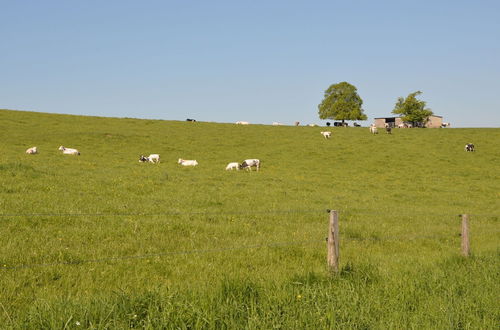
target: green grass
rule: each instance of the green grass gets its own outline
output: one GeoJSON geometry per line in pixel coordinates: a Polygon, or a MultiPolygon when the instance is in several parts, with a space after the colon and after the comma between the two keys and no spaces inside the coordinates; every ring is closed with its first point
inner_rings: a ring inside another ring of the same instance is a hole
{"type": "Polygon", "coordinates": [[[458,329],[497,328],[500,323],[499,246],[499,217],[500,129],[395,129],[392,134],[371,135],[366,128],[331,128],[333,136],[329,141],[320,136],[321,127],[283,127],[87,117],[0,110],[0,228],[0,327],[5,328],[251,328],[315,329],[320,328],[449,328],[458,329]],[[341,271],[332,277],[326,269],[327,208],[340,211],[341,271]],[[471,258],[460,257],[460,213],[470,213],[471,258]],[[224,171],[226,163],[259,157],[263,166],[260,172],[224,171]],[[161,164],[140,164],[138,160],[140,154],[160,153],[161,164]],[[186,169],[177,164],[177,158],[196,159],[200,166],[186,169]],[[61,145],[80,149],[81,156],[62,155],[57,149],[61,145]],[[23,151],[36,144],[41,154],[28,156],[23,151]],[[476,145],[476,153],[464,153],[464,144],[471,142],[476,145]]]}

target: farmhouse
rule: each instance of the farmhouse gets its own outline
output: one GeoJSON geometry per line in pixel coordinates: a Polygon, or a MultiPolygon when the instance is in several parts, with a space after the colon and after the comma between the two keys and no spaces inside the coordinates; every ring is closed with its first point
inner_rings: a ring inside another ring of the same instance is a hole
{"type": "MultiPolygon", "coordinates": [[[[374,123],[376,127],[380,128],[384,128],[387,123],[392,128],[396,127],[400,127],[401,125],[408,124],[404,122],[403,123],[402,118],[398,117],[380,117],[378,118],[374,118],[374,123]]],[[[425,127],[430,128],[440,128],[443,122],[443,117],[441,116],[433,115],[428,118],[427,124],[426,122],[425,127]]]]}

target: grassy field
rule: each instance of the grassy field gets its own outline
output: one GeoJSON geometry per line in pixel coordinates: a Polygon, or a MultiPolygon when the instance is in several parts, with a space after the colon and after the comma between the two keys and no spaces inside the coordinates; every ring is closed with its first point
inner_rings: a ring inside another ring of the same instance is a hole
{"type": "Polygon", "coordinates": [[[499,176],[500,170],[500,129],[395,129],[392,134],[371,135],[366,128],[330,128],[334,135],[328,141],[319,134],[323,127],[290,127],[87,117],[0,110],[0,267],[0,328],[167,328],[294,329],[345,328],[368,329],[405,328],[498,329],[500,322],[499,176]],[[326,269],[326,242],[328,218],[326,208],[340,211],[341,271],[332,277],[326,269]],[[460,257],[460,213],[470,213],[471,258],[460,257]],[[263,165],[260,172],[224,171],[226,163],[259,157],[263,165]],[[161,164],[138,163],[139,155],[161,154],[161,164]],[[196,159],[200,166],[186,169],[177,164],[177,158],[196,159]],[[59,145],[80,149],[81,156],[61,155],[59,145]],[[464,153],[464,144],[471,142],[476,145],[476,153],[464,153]],[[37,145],[39,155],[26,155],[26,148],[37,145]]]}

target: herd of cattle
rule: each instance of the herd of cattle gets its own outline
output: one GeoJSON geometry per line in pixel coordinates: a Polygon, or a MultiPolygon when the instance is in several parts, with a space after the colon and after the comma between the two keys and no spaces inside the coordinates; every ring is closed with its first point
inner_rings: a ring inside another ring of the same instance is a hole
{"type": "MultiPolygon", "coordinates": [[[[235,169],[237,170],[244,169],[251,170],[254,166],[258,172],[260,165],[260,159],[245,159],[241,164],[237,162],[231,162],[226,166],[226,170],[231,170],[235,169]]],[[[160,163],[160,154],[152,154],[147,157],[141,155],[138,162],[143,162],[160,163]]],[[[195,160],[186,160],[179,158],[177,163],[183,166],[197,166],[198,162],[195,160]]]]}
{"type": "MultiPolygon", "coordinates": [[[[260,168],[260,159],[247,159],[242,162],[230,162],[225,169],[230,170],[237,169],[235,170],[246,169],[251,171],[254,166],[258,172],[260,168]]],[[[139,158],[139,162],[160,163],[160,154],[151,154],[148,156],[141,155],[139,158]]],[[[64,154],[73,155],[80,155],[80,153],[77,149],[61,146],[57,149],[64,154]]],[[[197,166],[198,162],[195,160],[187,160],[179,158],[177,163],[183,166],[197,166]]],[[[474,144],[468,142],[465,146],[465,152],[474,152],[475,148],[474,144]]],[[[321,131],[320,133],[326,140],[332,137],[332,131],[321,131]]],[[[26,150],[26,154],[37,154],[39,149],[35,146],[26,150]]],[[[370,133],[374,134],[378,134],[378,129],[373,123],[369,128],[370,133]]],[[[386,133],[391,134],[392,129],[387,123],[385,126],[386,133]]],[[[248,125],[248,122],[238,122],[235,124],[248,125]]],[[[282,125],[279,123],[273,123],[273,125],[282,125]]],[[[188,119],[188,121],[197,121],[193,119],[188,119]]]]}
{"type": "MultiPolygon", "coordinates": [[[[226,167],[226,170],[231,170],[235,169],[238,170],[242,169],[251,170],[255,167],[257,171],[260,169],[260,163],[261,163],[259,159],[245,159],[242,163],[234,162],[229,163],[226,167]]],[[[160,154],[151,154],[148,156],[141,155],[139,158],[139,162],[160,163],[160,154]]],[[[67,148],[61,145],[58,150],[62,151],[63,154],[74,155],[80,155],[80,152],[76,149],[71,148],[67,148]]],[[[186,160],[179,158],[177,163],[183,166],[197,166],[198,162],[195,160],[186,160]]],[[[38,154],[38,148],[36,146],[26,149],[26,154],[38,154]]]]}
{"type": "MultiPolygon", "coordinates": [[[[226,170],[230,170],[237,169],[235,170],[244,169],[251,170],[254,166],[258,172],[260,165],[260,159],[245,159],[241,164],[237,162],[231,162],[226,166],[226,170]]],[[[141,155],[138,162],[143,162],[160,163],[160,154],[150,154],[148,157],[141,155]]],[[[179,158],[177,163],[183,166],[197,166],[198,162],[195,160],[187,160],[179,158]]]]}
{"type": "MultiPolygon", "coordinates": [[[[344,122],[335,122],[332,124],[336,127],[348,127],[348,123],[344,122]]],[[[241,125],[249,125],[251,124],[247,121],[238,121],[234,124],[241,125]]],[[[281,126],[285,125],[285,124],[278,122],[274,122],[273,121],[272,126],[281,126]]],[[[311,123],[313,124],[308,124],[305,126],[315,127],[320,126],[317,124],[311,123]]],[[[191,118],[187,118],[186,121],[189,122],[196,122],[196,120],[191,118]]],[[[294,125],[295,126],[299,126],[300,122],[295,120],[294,125]]],[[[354,123],[353,126],[356,127],[361,127],[361,125],[357,123],[354,123]]],[[[331,122],[326,122],[326,126],[331,126],[331,122]]]]}
{"type": "MultiPolygon", "coordinates": [[[[335,127],[348,127],[349,125],[348,123],[344,122],[334,122],[333,125],[335,127]]],[[[411,128],[414,126],[410,123],[408,123],[404,122],[406,123],[401,123],[396,127],[401,128],[411,128]]],[[[247,121],[238,121],[234,124],[241,125],[248,125],[251,124],[247,121]]],[[[452,125],[448,122],[443,122],[441,125],[442,128],[449,127],[452,125]]],[[[278,122],[274,122],[273,121],[272,126],[281,126],[285,125],[285,124],[278,122]]],[[[317,124],[308,124],[305,126],[315,127],[320,126],[317,124]]],[[[187,118],[186,121],[191,122],[196,122],[196,120],[191,118],[187,118]]],[[[298,126],[300,125],[300,121],[295,121],[293,126],[298,126]]],[[[361,125],[355,122],[353,124],[354,127],[361,127],[361,125]]],[[[390,133],[390,128],[389,124],[385,124],[386,129],[389,128],[388,133],[390,133]]],[[[326,126],[330,127],[331,126],[331,122],[326,122],[326,126]]],[[[374,124],[371,125],[374,126],[374,124]]]]}

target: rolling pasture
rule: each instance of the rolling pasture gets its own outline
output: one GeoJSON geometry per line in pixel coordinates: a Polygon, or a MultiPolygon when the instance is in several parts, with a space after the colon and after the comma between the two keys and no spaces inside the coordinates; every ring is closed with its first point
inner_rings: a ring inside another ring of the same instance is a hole
{"type": "Polygon", "coordinates": [[[250,125],[89,117],[0,110],[0,328],[229,328],[233,329],[408,328],[497,328],[500,323],[500,223],[500,148],[500,129],[395,129],[392,134],[371,135],[367,128],[339,128],[250,125]],[[328,222],[327,208],[340,211],[340,272],[330,275],[326,266],[326,241],[328,222]],[[463,212],[470,215],[471,258],[460,256],[460,217],[463,212]],[[260,171],[224,171],[226,164],[249,158],[258,158],[262,162],[260,171]],[[138,163],[139,156],[154,153],[161,155],[160,164],[138,163]],[[57,148],[62,145],[80,150],[81,156],[63,155],[57,148]],[[198,160],[198,167],[182,167],[176,163],[178,158],[198,160]],[[25,149],[37,145],[40,154],[27,156],[25,149]],[[463,146],[472,141],[477,152],[466,153],[463,146]],[[319,132],[332,130],[332,139],[325,139],[319,132]]]}

